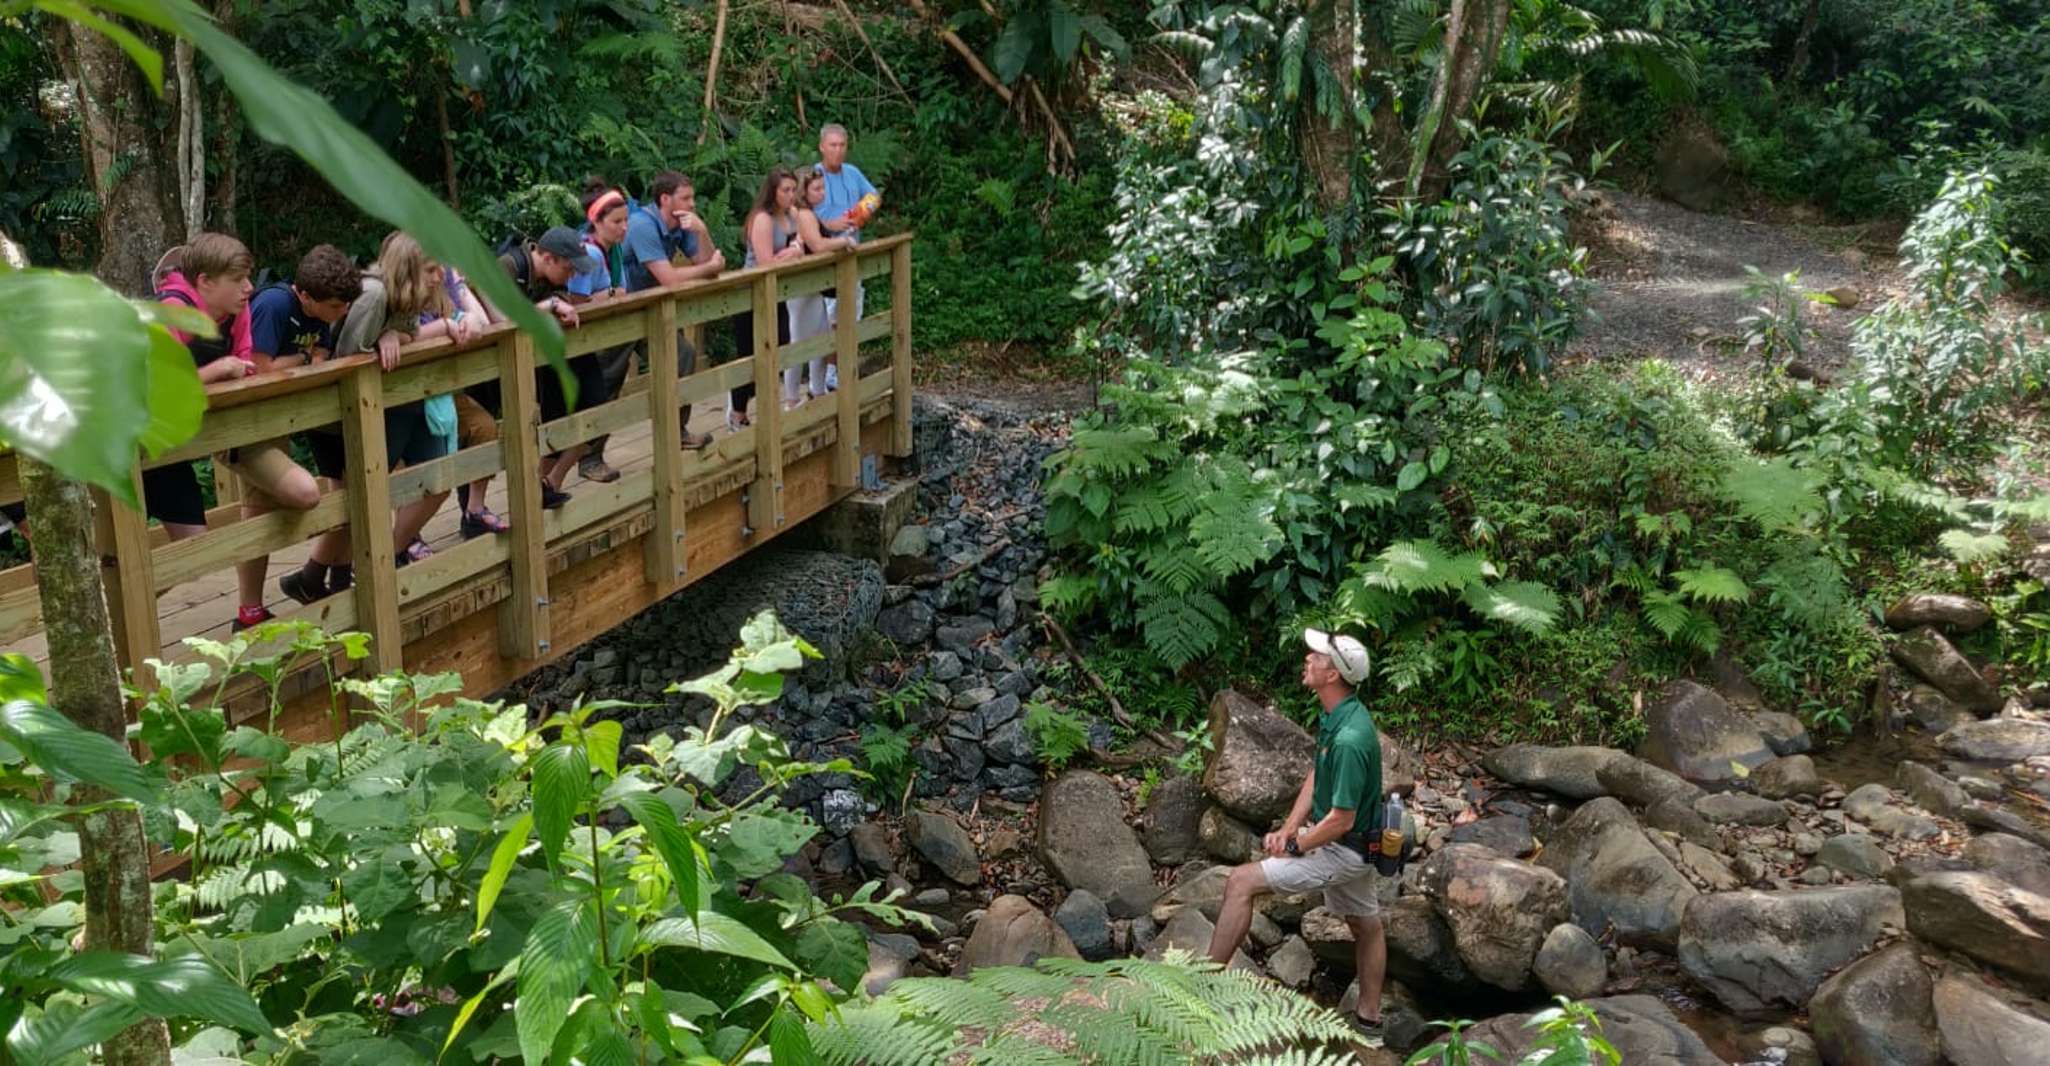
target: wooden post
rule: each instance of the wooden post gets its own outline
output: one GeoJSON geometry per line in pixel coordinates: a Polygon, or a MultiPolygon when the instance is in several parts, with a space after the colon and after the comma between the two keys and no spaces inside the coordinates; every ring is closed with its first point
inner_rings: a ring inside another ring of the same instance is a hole
{"type": "Polygon", "coordinates": [[[687,569],[684,545],[686,509],[684,505],[682,437],[686,430],[680,416],[680,386],[677,374],[677,334],[674,298],[665,297],[646,311],[651,384],[648,391],[652,431],[653,473],[653,522],[645,541],[645,569],[648,582],[665,592],[678,587],[687,569]]]}
{"type": "Polygon", "coordinates": [[[503,427],[502,439],[511,530],[510,539],[511,593],[501,606],[499,629],[501,654],[514,659],[539,659],[550,651],[545,529],[539,482],[540,456],[538,438],[539,413],[532,339],[521,331],[499,342],[503,427]]]}
{"type": "Polygon", "coordinates": [[[212,467],[218,504],[240,503],[243,498],[242,486],[239,478],[226,462],[227,453],[219,453],[212,457],[212,467]]]}
{"type": "Polygon", "coordinates": [[[380,366],[374,362],[360,366],[340,380],[347,491],[358,628],[371,635],[370,669],[380,673],[403,668],[403,646],[399,620],[393,532],[394,510],[392,503],[380,366]]]}
{"type": "MultiPolygon", "coordinates": [[[[136,686],[147,689],[155,685],[143,660],[161,656],[161,637],[151,544],[145,514],[113,500],[102,491],[94,490],[96,510],[106,531],[104,543],[112,549],[112,560],[103,560],[103,579],[120,663],[134,673],[136,686]]],[[[140,499],[141,473],[139,463],[131,468],[131,478],[140,499]]]]}
{"type": "MultiPolygon", "coordinates": [[[[912,414],[911,245],[907,240],[891,249],[892,311],[892,402],[893,426],[891,456],[899,458],[910,457],[913,446],[911,418],[912,414]]],[[[844,378],[847,368],[842,366],[843,388],[847,387],[844,378]]]]}
{"type": "MultiPolygon", "coordinates": [[[[857,335],[858,319],[850,312],[835,316],[835,350],[840,376],[840,386],[836,393],[837,439],[832,461],[831,483],[838,488],[858,488],[861,483],[860,426],[859,422],[861,365],[857,335]]],[[[850,249],[843,252],[835,267],[836,291],[842,295],[858,292],[858,256],[850,249]]],[[[842,296],[838,305],[842,311],[850,311],[859,304],[852,296],[842,296]]]]}
{"type": "Polygon", "coordinates": [[[753,421],[757,477],[749,491],[749,525],[757,533],[773,533],[780,529],[784,518],[782,502],[781,377],[777,364],[779,353],[775,273],[765,271],[754,279],[752,309],[755,343],[753,352],[756,414],[753,421]]]}

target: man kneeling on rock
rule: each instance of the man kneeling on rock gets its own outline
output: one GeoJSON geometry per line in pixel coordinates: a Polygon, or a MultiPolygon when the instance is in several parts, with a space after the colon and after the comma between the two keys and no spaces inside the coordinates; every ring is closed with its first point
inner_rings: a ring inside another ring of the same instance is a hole
{"type": "Polygon", "coordinates": [[[1370,673],[1367,649],[1354,638],[1307,629],[1302,684],[1316,694],[1324,709],[1317,738],[1315,761],[1282,828],[1264,836],[1265,859],[1235,867],[1227,878],[1222,904],[1209,949],[1210,959],[1227,965],[1249,931],[1255,897],[1265,893],[1298,894],[1321,888],[1327,908],[1345,919],[1353,933],[1360,995],[1352,1021],[1364,1045],[1381,1047],[1380,1007],[1386,955],[1375,871],[1366,858],[1373,809],[1381,800],[1381,751],[1377,730],[1354,690],[1370,673]]]}

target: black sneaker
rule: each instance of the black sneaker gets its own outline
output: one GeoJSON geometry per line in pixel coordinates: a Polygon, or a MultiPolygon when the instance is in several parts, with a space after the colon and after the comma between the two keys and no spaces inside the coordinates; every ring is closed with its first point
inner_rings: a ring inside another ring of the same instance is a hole
{"type": "Polygon", "coordinates": [[[540,482],[542,505],[544,509],[559,509],[572,498],[570,493],[552,487],[544,479],[540,482]]]}
{"type": "Polygon", "coordinates": [[[310,582],[304,570],[294,570],[281,575],[278,580],[279,589],[290,598],[302,604],[313,604],[328,594],[327,590],[310,582]]]}
{"type": "Polygon", "coordinates": [[[1383,1025],[1379,1020],[1369,1021],[1353,1013],[1349,1015],[1349,1023],[1354,1032],[1353,1042],[1369,1049],[1381,1049],[1384,1045],[1383,1025]]]}

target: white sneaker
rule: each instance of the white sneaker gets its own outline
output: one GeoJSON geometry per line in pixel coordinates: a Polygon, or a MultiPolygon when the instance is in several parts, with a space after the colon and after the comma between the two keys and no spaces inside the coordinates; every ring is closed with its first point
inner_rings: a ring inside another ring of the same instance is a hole
{"type": "Polygon", "coordinates": [[[825,387],[828,392],[836,390],[838,386],[837,364],[827,366],[825,374],[825,387]]]}

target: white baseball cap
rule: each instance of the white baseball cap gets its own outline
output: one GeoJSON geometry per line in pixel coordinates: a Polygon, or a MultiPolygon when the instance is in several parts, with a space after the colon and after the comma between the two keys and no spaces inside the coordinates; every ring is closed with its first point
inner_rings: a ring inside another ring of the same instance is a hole
{"type": "Polygon", "coordinates": [[[1365,681],[1370,672],[1370,656],[1364,645],[1355,638],[1344,635],[1334,635],[1315,629],[1305,629],[1303,636],[1304,641],[1309,650],[1326,655],[1342,677],[1350,684],[1357,685],[1365,681]]]}

